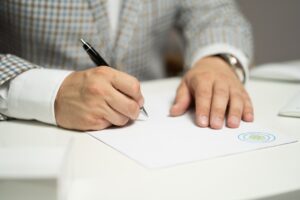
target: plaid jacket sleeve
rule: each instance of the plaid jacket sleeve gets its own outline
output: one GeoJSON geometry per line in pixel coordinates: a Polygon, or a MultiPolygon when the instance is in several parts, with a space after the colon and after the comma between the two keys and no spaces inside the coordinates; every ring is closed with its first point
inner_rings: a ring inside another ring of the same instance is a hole
{"type": "Polygon", "coordinates": [[[203,48],[216,44],[226,44],[242,51],[249,60],[252,60],[253,54],[253,43],[251,27],[249,24],[240,12],[234,0],[218,0],[202,1],[180,0],[181,13],[178,22],[178,26],[182,28],[186,43],[185,57],[187,66],[191,66],[194,53],[198,51],[200,47],[203,48]]]}
{"type": "Polygon", "coordinates": [[[0,86],[11,79],[12,79],[22,73],[30,69],[38,68],[40,66],[38,66],[27,61],[23,59],[13,55],[8,54],[6,55],[0,54],[0,86]]]}
{"type": "MultiPolygon", "coordinates": [[[[36,68],[38,68],[40,67],[27,61],[23,59],[13,55],[8,54],[4,55],[5,54],[0,54],[0,86],[7,82],[8,81],[14,78],[20,74],[28,70],[36,68]]],[[[0,113],[0,122],[1,120],[5,120],[8,118],[0,113]]]]}

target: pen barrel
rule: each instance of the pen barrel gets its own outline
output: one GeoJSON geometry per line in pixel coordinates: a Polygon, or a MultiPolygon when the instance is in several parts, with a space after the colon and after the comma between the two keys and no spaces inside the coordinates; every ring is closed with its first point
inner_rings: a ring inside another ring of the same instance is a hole
{"type": "Polygon", "coordinates": [[[92,48],[87,48],[86,50],[89,56],[94,63],[98,66],[109,66],[101,56],[92,48]]]}
{"type": "MultiPolygon", "coordinates": [[[[83,45],[84,50],[85,50],[91,59],[96,65],[97,66],[109,66],[109,65],[100,55],[91,45],[82,39],[81,40],[81,41],[83,45]]],[[[144,115],[148,117],[148,113],[146,111],[144,107],[141,107],[140,109],[144,115]]]]}

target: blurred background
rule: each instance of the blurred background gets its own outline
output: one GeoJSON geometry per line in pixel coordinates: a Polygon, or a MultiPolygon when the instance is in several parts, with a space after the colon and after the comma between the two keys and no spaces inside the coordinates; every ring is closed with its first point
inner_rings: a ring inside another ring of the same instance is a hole
{"type": "Polygon", "coordinates": [[[269,62],[278,62],[292,60],[300,60],[300,0],[237,0],[244,14],[252,25],[254,34],[255,46],[255,65],[258,65],[269,62]]]}
{"type": "MultiPolygon", "coordinates": [[[[242,12],[252,25],[254,38],[254,66],[272,62],[281,62],[293,60],[300,60],[300,0],[237,0],[242,12]]],[[[183,59],[181,55],[181,49],[176,48],[176,44],[180,44],[174,33],[170,38],[171,47],[172,48],[166,51],[165,59],[166,71],[169,76],[179,75],[182,71],[183,59]]]]}

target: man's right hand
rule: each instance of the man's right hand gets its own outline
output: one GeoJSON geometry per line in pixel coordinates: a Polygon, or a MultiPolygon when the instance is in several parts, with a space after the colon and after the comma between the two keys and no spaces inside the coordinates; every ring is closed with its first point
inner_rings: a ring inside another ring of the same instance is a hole
{"type": "Polygon", "coordinates": [[[63,82],[57,94],[55,102],[55,114],[57,125],[64,128],[79,130],[99,130],[104,129],[112,125],[123,126],[128,123],[129,120],[134,120],[138,117],[140,110],[144,103],[143,97],[141,93],[139,80],[125,73],[116,70],[112,68],[104,66],[71,73],[63,82]]]}

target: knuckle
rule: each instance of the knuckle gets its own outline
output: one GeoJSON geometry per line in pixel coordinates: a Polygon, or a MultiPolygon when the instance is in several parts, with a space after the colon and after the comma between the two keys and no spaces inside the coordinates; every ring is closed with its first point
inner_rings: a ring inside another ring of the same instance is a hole
{"type": "Polygon", "coordinates": [[[202,115],[208,115],[210,111],[209,107],[205,106],[199,106],[201,105],[197,106],[196,107],[196,114],[197,116],[202,115]]]}
{"type": "Polygon", "coordinates": [[[106,69],[103,69],[106,67],[95,67],[97,68],[93,68],[91,72],[92,75],[101,76],[105,75],[106,71],[105,73],[106,69]]]}
{"type": "Polygon", "coordinates": [[[239,99],[241,100],[245,98],[244,97],[243,94],[239,91],[232,91],[231,94],[232,98],[239,99]]]}
{"type": "Polygon", "coordinates": [[[104,67],[99,67],[93,68],[93,71],[91,71],[95,74],[99,75],[109,73],[109,71],[110,71],[108,67],[106,67],[102,66],[104,67]]]}
{"type": "Polygon", "coordinates": [[[197,96],[200,98],[209,99],[212,97],[212,91],[210,89],[204,88],[202,89],[200,91],[200,88],[197,92],[197,96]]]}
{"type": "Polygon", "coordinates": [[[212,108],[212,113],[213,115],[223,117],[225,112],[225,108],[219,107],[214,107],[216,108],[212,108]]]}
{"type": "Polygon", "coordinates": [[[109,67],[103,66],[101,67],[97,67],[93,69],[92,74],[97,75],[95,76],[100,76],[106,79],[110,79],[114,78],[115,73],[113,73],[113,69],[109,67]]]}
{"type": "Polygon", "coordinates": [[[244,99],[246,105],[248,105],[252,106],[252,102],[249,96],[247,95],[248,96],[243,95],[243,99],[244,99]]]}
{"type": "Polygon", "coordinates": [[[251,106],[245,106],[244,111],[244,113],[252,113],[253,115],[253,107],[251,106]]]}
{"type": "Polygon", "coordinates": [[[215,95],[220,96],[228,96],[228,91],[226,89],[222,88],[219,88],[215,90],[214,93],[215,95]]]}
{"type": "Polygon", "coordinates": [[[196,89],[199,85],[199,78],[196,76],[192,76],[189,81],[190,85],[194,88],[196,89]]]}
{"type": "Polygon", "coordinates": [[[248,108],[253,109],[253,105],[251,101],[246,101],[244,102],[245,108],[248,108]]]}
{"type": "Polygon", "coordinates": [[[101,92],[100,89],[97,84],[92,83],[92,84],[87,85],[85,89],[86,93],[91,94],[93,95],[98,94],[101,92]]]}
{"type": "Polygon", "coordinates": [[[242,110],[238,108],[231,108],[230,111],[230,115],[235,116],[239,116],[237,117],[241,116],[242,112],[242,110]]]}
{"type": "Polygon", "coordinates": [[[108,96],[108,91],[104,88],[106,87],[99,87],[99,84],[94,83],[90,83],[92,84],[87,85],[85,89],[86,93],[92,95],[107,96],[108,96]]]}

